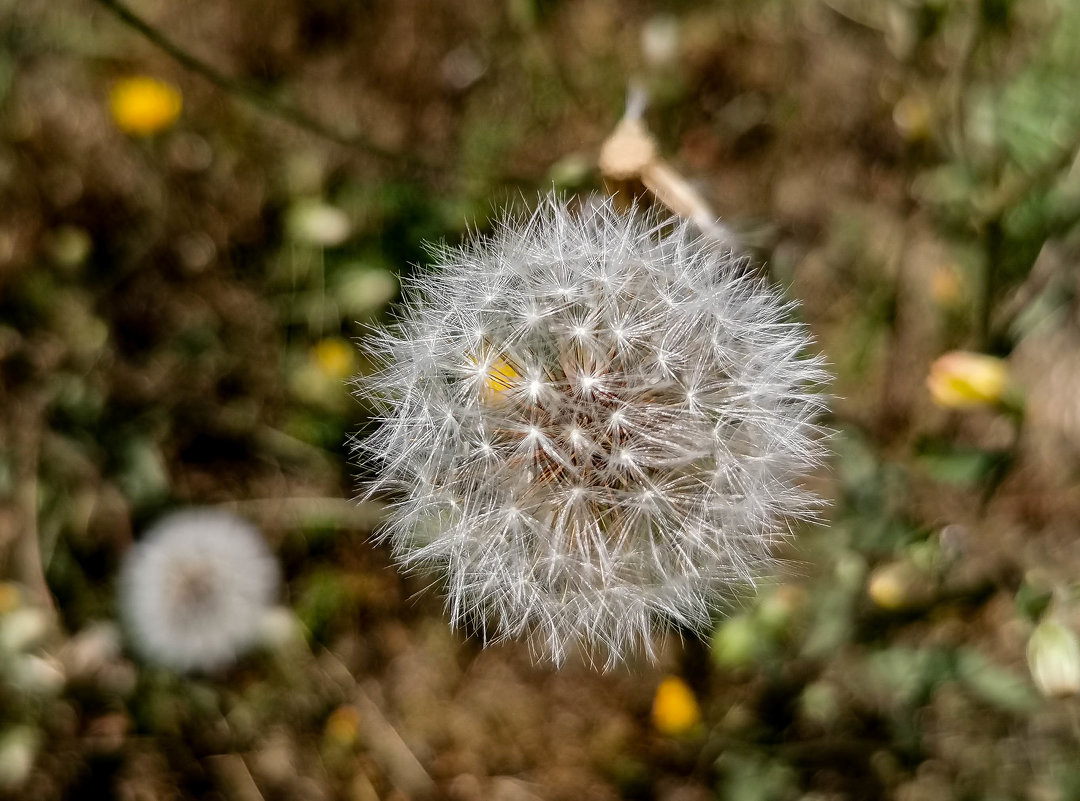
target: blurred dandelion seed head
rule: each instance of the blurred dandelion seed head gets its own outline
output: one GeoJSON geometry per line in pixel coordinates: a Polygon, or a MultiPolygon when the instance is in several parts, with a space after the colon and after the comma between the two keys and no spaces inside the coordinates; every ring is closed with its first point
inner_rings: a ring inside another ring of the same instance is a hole
{"type": "Polygon", "coordinates": [[[637,650],[653,656],[652,634],[667,625],[704,630],[722,600],[759,574],[793,519],[813,517],[819,501],[797,483],[823,456],[815,420],[825,404],[817,389],[827,378],[804,327],[790,320],[791,306],[747,270],[744,258],[693,237],[689,224],[614,210],[610,202],[576,213],[550,198],[521,227],[504,221],[490,238],[435,250],[436,268],[410,284],[399,322],[374,334],[370,344],[382,368],[358,380],[359,393],[380,405],[382,426],[356,448],[382,475],[370,490],[397,495],[381,534],[406,568],[436,568],[446,574],[449,615],[455,625],[475,626],[486,640],[525,636],[545,658],[560,664],[576,647],[612,666],[637,650]]]}
{"type": "Polygon", "coordinates": [[[223,511],[196,509],[175,513],[160,520],[129,553],[122,570],[120,585],[120,608],[137,648],[148,660],[179,671],[208,670],[229,664],[258,638],[260,624],[278,589],[278,567],[257,530],[244,520],[223,511]]]}
{"type": "Polygon", "coordinates": [[[334,247],[346,241],[350,235],[352,227],[348,216],[343,210],[317,199],[306,199],[295,202],[287,214],[287,227],[290,234],[297,242],[320,247],[334,247]]]}

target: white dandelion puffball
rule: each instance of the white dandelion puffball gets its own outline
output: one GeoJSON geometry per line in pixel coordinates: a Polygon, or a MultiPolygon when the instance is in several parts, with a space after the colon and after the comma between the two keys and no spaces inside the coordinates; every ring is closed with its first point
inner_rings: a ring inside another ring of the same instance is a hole
{"type": "Polygon", "coordinates": [[[192,509],[171,514],[158,521],[129,552],[122,567],[119,599],[121,612],[137,649],[147,660],[179,671],[210,670],[228,665],[250,647],[258,636],[260,621],[277,594],[280,570],[259,532],[248,522],[230,513],[211,509],[192,509]]]}
{"type": "Polygon", "coordinates": [[[575,213],[559,200],[549,199],[520,227],[504,222],[491,237],[437,250],[434,270],[410,282],[400,320],[371,337],[379,369],[357,380],[359,393],[378,405],[381,425],[356,448],[381,474],[371,493],[389,493],[394,500],[380,536],[406,568],[435,567],[447,576],[447,607],[453,624],[478,628],[486,640],[522,636],[556,665],[576,648],[612,667],[634,651],[652,657],[654,631],[673,625],[703,631],[721,602],[758,576],[793,520],[812,518],[820,503],[797,483],[823,456],[815,420],[825,405],[818,388],[827,379],[804,326],[789,319],[792,306],[749,271],[746,259],[695,236],[687,223],[616,211],[609,201],[575,213]]]}

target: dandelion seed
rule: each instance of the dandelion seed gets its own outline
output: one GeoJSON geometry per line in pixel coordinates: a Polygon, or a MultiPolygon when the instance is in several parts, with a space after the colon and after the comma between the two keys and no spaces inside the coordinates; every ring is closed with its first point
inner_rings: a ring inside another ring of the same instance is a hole
{"type": "Polygon", "coordinates": [[[262,620],[278,589],[278,567],[257,530],[245,521],[229,513],[206,509],[177,512],[158,521],[129,553],[122,568],[119,599],[121,611],[136,647],[148,660],[179,671],[211,670],[231,663],[255,642],[262,620]]]}
{"type": "Polygon", "coordinates": [[[405,310],[396,325],[376,332],[370,344],[382,368],[358,381],[359,392],[380,406],[382,426],[356,447],[381,473],[369,492],[397,495],[380,535],[406,569],[437,569],[446,577],[447,606],[453,624],[475,627],[488,639],[526,636],[539,653],[558,664],[578,648],[610,667],[637,651],[653,656],[652,634],[669,625],[703,632],[722,603],[770,564],[772,546],[786,535],[792,520],[812,518],[819,503],[798,481],[823,456],[815,420],[825,404],[818,389],[826,377],[804,327],[789,320],[791,306],[747,270],[742,257],[694,237],[688,224],[615,211],[609,202],[576,214],[552,198],[520,227],[505,222],[491,238],[435,251],[437,267],[407,287],[405,310]]]}

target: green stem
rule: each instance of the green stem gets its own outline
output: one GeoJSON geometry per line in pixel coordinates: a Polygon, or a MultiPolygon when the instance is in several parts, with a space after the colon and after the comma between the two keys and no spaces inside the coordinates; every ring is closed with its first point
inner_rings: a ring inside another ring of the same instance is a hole
{"type": "Polygon", "coordinates": [[[949,103],[951,107],[951,123],[949,132],[951,149],[964,161],[971,161],[968,157],[968,140],[964,101],[976,55],[983,33],[982,15],[977,3],[969,3],[968,11],[972,16],[971,24],[965,36],[960,54],[955,65],[949,89],[949,103]]]}
{"type": "Polygon", "coordinates": [[[977,311],[977,340],[979,349],[984,350],[989,347],[993,306],[1000,275],[1004,235],[1001,218],[988,221],[984,230],[984,261],[982,283],[977,311]]]}
{"type": "Polygon", "coordinates": [[[1080,149],[1080,128],[1071,139],[1064,145],[1049,159],[1035,170],[1002,182],[985,202],[976,207],[974,223],[976,227],[985,226],[1000,220],[1010,210],[1026,198],[1029,193],[1051,182],[1060,172],[1073,164],[1080,149]]]}

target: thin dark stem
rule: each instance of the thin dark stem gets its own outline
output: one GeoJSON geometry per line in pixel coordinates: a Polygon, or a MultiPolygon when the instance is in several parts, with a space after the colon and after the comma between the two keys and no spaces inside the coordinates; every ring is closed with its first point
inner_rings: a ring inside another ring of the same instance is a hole
{"type": "Polygon", "coordinates": [[[966,33],[960,54],[955,65],[950,87],[951,125],[950,130],[952,150],[961,156],[963,161],[968,161],[968,143],[967,128],[965,116],[964,99],[970,81],[976,53],[983,33],[983,24],[981,11],[976,3],[970,3],[969,8],[972,18],[970,26],[966,33]]]}
{"type": "Polygon", "coordinates": [[[231,77],[190,53],[139,16],[119,0],[95,0],[124,24],[136,31],[188,70],[201,76],[222,90],[240,98],[263,111],[317,136],[342,146],[363,151],[384,161],[395,163],[413,170],[430,172],[436,170],[437,166],[412,156],[395,153],[385,149],[358,134],[346,134],[330,127],[296,107],[282,102],[262,89],[231,77]]]}
{"type": "Polygon", "coordinates": [[[14,503],[16,533],[8,557],[11,565],[5,565],[5,555],[1,547],[7,544],[0,541],[0,568],[10,567],[11,573],[28,588],[40,606],[51,613],[56,613],[55,602],[48,586],[39,533],[38,518],[40,454],[45,402],[42,393],[34,393],[16,416],[15,424],[11,432],[16,469],[16,481],[14,503]]]}
{"type": "Polygon", "coordinates": [[[1022,408],[1013,407],[1007,411],[1013,427],[1010,442],[1007,449],[998,456],[998,460],[993,466],[985,480],[980,496],[977,513],[980,520],[984,518],[992,500],[1019,460],[1024,428],[1024,412],[1022,408]]]}
{"type": "Polygon", "coordinates": [[[1074,162],[1080,149],[1080,129],[1070,140],[1042,165],[1031,172],[1002,182],[990,196],[987,201],[976,208],[974,224],[979,228],[999,220],[1018,203],[1024,200],[1029,193],[1049,183],[1074,162]]]}
{"type": "Polygon", "coordinates": [[[1019,177],[1002,181],[986,202],[977,207],[973,223],[984,239],[985,264],[978,310],[977,327],[978,343],[983,349],[991,343],[993,302],[998,290],[1005,235],[1003,224],[1005,215],[1032,192],[1049,184],[1076,161],[1080,145],[1080,129],[1071,139],[1040,167],[1019,177]]]}
{"type": "Polygon", "coordinates": [[[990,337],[993,307],[998,288],[999,275],[1001,267],[1004,234],[1001,219],[993,219],[986,224],[984,232],[984,265],[977,312],[977,341],[980,349],[986,349],[990,344],[990,337]]]}

